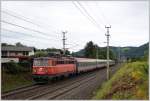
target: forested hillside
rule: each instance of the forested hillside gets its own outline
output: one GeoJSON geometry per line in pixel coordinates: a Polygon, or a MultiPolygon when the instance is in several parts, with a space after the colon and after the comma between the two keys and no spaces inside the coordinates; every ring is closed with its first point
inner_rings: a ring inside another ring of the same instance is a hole
{"type": "MultiPolygon", "coordinates": [[[[149,47],[149,43],[145,43],[147,44],[144,44],[138,47],[133,47],[129,46],[125,47],[118,47],[110,46],[110,50],[114,53],[112,54],[116,56],[113,57],[117,57],[120,53],[120,56],[124,56],[128,58],[138,58],[144,56],[144,54],[148,52],[149,47]]],[[[86,57],[85,54],[85,49],[83,49],[77,52],[73,53],[74,56],[82,57],[86,57]]],[[[100,52],[98,53],[101,54],[102,54],[102,51],[107,49],[105,48],[107,47],[99,47],[100,52]]]]}

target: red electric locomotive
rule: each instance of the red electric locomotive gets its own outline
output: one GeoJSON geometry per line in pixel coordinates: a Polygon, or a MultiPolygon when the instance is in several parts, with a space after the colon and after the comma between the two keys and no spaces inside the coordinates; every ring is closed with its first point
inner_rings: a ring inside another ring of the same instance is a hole
{"type": "Polygon", "coordinates": [[[55,58],[49,57],[38,57],[40,58],[35,58],[33,62],[33,79],[37,82],[43,82],[47,81],[52,78],[57,77],[64,75],[68,75],[76,73],[76,64],[74,58],[64,57],[55,58]]]}

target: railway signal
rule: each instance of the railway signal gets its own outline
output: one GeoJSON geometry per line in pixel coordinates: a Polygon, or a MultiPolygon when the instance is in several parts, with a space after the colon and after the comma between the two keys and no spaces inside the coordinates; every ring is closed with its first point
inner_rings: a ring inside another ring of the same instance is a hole
{"type": "Polygon", "coordinates": [[[105,26],[106,30],[107,28],[107,33],[105,34],[107,38],[107,79],[108,81],[110,77],[110,73],[109,62],[109,36],[110,36],[109,32],[109,28],[111,28],[111,26],[105,26]]]}

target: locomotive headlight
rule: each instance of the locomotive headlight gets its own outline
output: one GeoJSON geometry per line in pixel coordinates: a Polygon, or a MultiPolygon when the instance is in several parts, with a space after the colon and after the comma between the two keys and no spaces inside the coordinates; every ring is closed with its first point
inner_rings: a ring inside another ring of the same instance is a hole
{"type": "Polygon", "coordinates": [[[36,73],[37,72],[35,68],[33,68],[33,73],[36,73]]]}
{"type": "Polygon", "coordinates": [[[43,70],[43,68],[39,68],[39,71],[42,72],[43,70]]]}

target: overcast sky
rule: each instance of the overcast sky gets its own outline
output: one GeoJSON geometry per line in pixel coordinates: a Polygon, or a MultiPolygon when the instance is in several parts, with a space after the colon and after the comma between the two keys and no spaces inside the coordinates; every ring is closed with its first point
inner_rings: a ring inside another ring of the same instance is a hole
{"type": "Polygon", "coordinates": [[[37,48],[46,48],[50,47],[58,48],[62,48],[62,31],[67,31],[66,36],[67,40],[66,41],[66,47],[73,51],[77,51],[83,48],[88,41],[92,41],[100,46],[106,46],[106,38],[105,34],[106,32],[105,25],[111,25],[110,34],[110,46],[139,46],[149,41],[149,8],[148,1],[89,1],[82,1],[78,2],[66,1],[11,1],[2,1],[2,8],[1,17],[2,21],[1,41],[13,44],[17,42],[20,42],[26,45],[30,46],[34,46],[37,48]],[[19,27],[14,25],[18,25],[24,27],[26,29],[19,27]]]}

